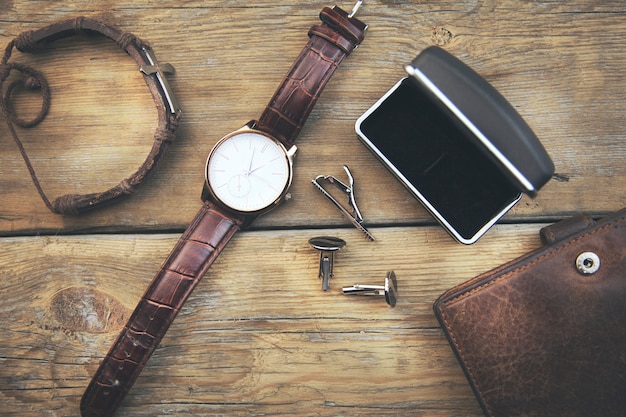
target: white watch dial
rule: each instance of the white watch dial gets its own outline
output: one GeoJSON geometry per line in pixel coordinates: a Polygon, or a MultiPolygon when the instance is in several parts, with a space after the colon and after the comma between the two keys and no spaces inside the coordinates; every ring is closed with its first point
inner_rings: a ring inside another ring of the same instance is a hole
{"type": "Polygon", "coordinates": [[[242,132],[226,138],[217,144],[211,153],[208,161],[206,170],[207,182],[215,197],[231,208],[243,212],[255,212],[267,208],[282,196],[290,182],[290,163],[284,148],[274,140],[259,133],[251,132],[242,132]]]}

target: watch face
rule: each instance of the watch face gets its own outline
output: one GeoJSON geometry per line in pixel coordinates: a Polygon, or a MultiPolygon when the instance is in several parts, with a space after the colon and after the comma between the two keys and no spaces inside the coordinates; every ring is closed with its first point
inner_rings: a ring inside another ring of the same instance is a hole
{"type": "Polygon", "coordinates": [[[225,137],[214,147],[207,162],[206,171],[206,178],[209,189],[213,195],[225,205],[237,211],[249,213],[261,211],[273,206],[285,193],[291,182],[291,163],[287,152],[284,147],[274,139],[256,131],[241,131],[225,137]]]}

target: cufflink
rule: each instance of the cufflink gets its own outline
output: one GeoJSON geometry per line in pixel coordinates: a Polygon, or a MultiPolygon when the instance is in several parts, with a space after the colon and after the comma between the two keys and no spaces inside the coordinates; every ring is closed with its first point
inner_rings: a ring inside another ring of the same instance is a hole
{"type": "Polygon", "coordinates": [[[350,287],[343,287],[343,295],[379,296],[384,296],[386,301],[389,306],[394,307],[397,301],[397,279],[394,271],[387,272],[384,285],[366,285],[356,284],[350,287]]]}
{"type": "Polygon", "coordinates": [[[346,245],[345,241],[339,238],[326,236],[317,237],[311,238],[308,242],[312,248],[320,251],[320,256],[318,277],[322,279],[322,289],[326,292],[329,288],[329,280],[333,275],[334,253],[338,251],[346,245]]]}

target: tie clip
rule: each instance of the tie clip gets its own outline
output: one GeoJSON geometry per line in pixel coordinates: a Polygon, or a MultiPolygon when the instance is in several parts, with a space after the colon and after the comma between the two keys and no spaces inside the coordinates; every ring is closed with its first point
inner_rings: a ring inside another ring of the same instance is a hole
{"type": "Polygon", "coordinates": [[[334,176],[330,175],[326,176],[322,175],[318,175],[312,182],[314,186],[336,206],[350,221],[355,227],[365,234],[365,235],[369,240],[374,241],[375,239],[363,225],[363,218],[357,206],[354,193],[354,179],[347,165],[342,165],[348,177],[349,184],[347,185],[334,176]],[[325,184],[329,184],[334,186],[341,190],[347,197],[349,207],[351,208],[351,212],[349,211],[334,198],[324,187],[325,184]]]}

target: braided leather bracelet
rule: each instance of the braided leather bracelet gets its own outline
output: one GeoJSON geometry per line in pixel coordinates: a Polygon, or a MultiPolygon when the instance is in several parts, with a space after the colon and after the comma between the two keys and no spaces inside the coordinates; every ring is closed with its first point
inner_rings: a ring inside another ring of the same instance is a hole
{"type": "Polygon", "coordinates": [[[169,145],[175,138],[175,131],[178,126],[182,112],[175,99],[166,78],[166,74],[174,73],[174,68],[168,64],[159,65],[149,45],[130,33],[123,32],[116,28],[95,20],[83,17],[57,23],[35,31],[28,31],[19,35],[8,44],[0,64],[0,91],[2,95],[0,107],[8,125],[9,130],[23,157],[35,186],[47,207],[53,212],[59,214],[79,214],[115,201],[133,192],[163,157],[169,145]],[[136,61],[155,102],[158,112],[158,126],[155,133],[153,146],[147,158],[135,173],[107,191],[87,194],[69,194],[58,197],[52,203],[45,195],[25,150],[17,134],[15,126],[30,128],[40,123],[47,115],[50,105],[50,89],[47,81],[41,72],[24,64],[8,62],[15,47],[23,53],[36,53],[45,50],[50,42],[82,33],[93,33],[102,35],[113,40],[136,61]],[[15,113],[11,98],[13,92],[20,88],[31,88],[40,90],[42,97],[42,106],[37,116],[30,120],[21,119],[15,113]],[[4,86],[13,70],[20,73],[21,77],[4,86]]]}

